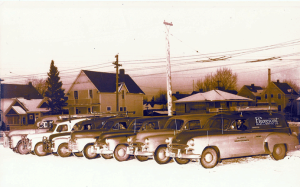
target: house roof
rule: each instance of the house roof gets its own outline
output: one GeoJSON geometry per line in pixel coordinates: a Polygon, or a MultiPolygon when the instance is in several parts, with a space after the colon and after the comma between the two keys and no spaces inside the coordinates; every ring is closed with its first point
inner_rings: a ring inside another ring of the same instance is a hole
{"type": "Polygon", "coordinates": [[[26,114],[26,111],[22,108],[19,106],[12,106],[11,108],[18,114],[26,114]]]}
{"type": "Polygon", "coordinates": [[[249,85],[245,85],[246,89],[247,88],[252,92],[256,93],[261,91],[262,89],[263,91],[263,88],[259,86],[250,85],[249,87],[249,85]]]}
{"type": "Polygon", "coordinates": [[[276,81],[278,82],[273,82],[278,88],[286,94],[290,94],[297,95],[299,94],[293,89],[292,88],[288,83],[283,83],[276,81]]]}
{"type": "Polygon", "coordinates": [[[175,101],[175,103],[193,102],[197,102],[214,101],[252,101],[252,99],[251,99],[233,94],[226,92],[218,90],[212,90],[204,93],[200,93],[189,96],[179,100],[175,101]]]}
{"type": "Polygon", "coordinates": [[[25,106],[29,113],[30,112],[36,112],[38,111],[45,112],[49,111],[49,109],[43,108],[39,108],[39,107],[42,103],[43,101],[44,103],[44,99],[33,99],[29,100],[21,98],[18,98],[18,100],[25,106]]]}
{"type": "Polygon", "coordinates": [[[5,98],[7,99],[1,99],[1,109],[4,111],[2,112],[6,112],[6,111],[15,101],[15,99],[5,98]]]}
{"type": "Polygon", "coordinates": [[[31,99],[43,99],[43,96],[34,88],[32,84],[25,85],[15,84],[1,84],[1,98],[19,98],[21,97],[31,99]]]}
{"type": "MultiPolygon", "coordinates": [[[[116,91],[116,75],[115,73],[97,72],[85,70],[82,70],[95,86],[100,92],[112,92],[112,93],[116,91]]],[[[120,73],[119,78],[119,82],[124,82],[130,94],[131,93],[139,93],[144,94],[144,93],[140,88],[133,80],[130,76],[126,74],[122,77],[120,73]]]]}
{"type": "Polygon", "coordinates": [[[190,96],[190,94],[181,94],[177,92],[177,93],[171,95],[173,96],[178,100],[184,98],[188,96],[190,96]]]}

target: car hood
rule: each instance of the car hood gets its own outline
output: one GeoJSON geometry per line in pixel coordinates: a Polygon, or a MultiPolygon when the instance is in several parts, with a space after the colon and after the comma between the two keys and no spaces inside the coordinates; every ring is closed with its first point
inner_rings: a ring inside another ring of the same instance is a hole
{"type": "Polygon", "coordinates": [[[41,138],[41,140],[42,142],[42,138],[45,136],[48,137],[54,133],[50,132],[47,132],[49,133],[44,133],[30,134],[27,136],[28,139],[41,138]]]}
{"type": "Polygon", "coordinates": [[[65,132],[61,133],[53,134],[49,136],[49,140],[51,141],[55,138],[62,137],[62,136],[66,136],[67,137],[71,135],[71,132],[65,132]]]}
{"type": "Polygon", "coordinates": [[[9,137],[15,135],[19,135],[30,134],[43,133],[48,131],[50,129],[22,129],[20,130],[13,130],[8,133],[8,135],[9,137]]]}
{"type": "Polygon", "coordinates": [[[71,140],[75,141],[74,140],[74,139],[87,138],[94,138],[98,136],[100,136],[101,133],[105,131],[109,131],[107,130],[105,130],[101,129],[103,130],[95,130],[79,131],[71,133],[71,140]]]}
{"type": "Polygon", "coordinates": [[[131,136],[136,134],[136,131],[130,130],[120,130],[116,131],[111,131],[102,133],[100,137],[98,138],[100,139],[113,138],[123,136],[131,136]]]}
{"type": "Polygon", "coordinates": [[[149,131],[141,132],[137,133],[135,138],[135,142],[144,142],[145,138],[149,137],[160,136],[167,135],[171,135],[173,134],[174,136],[174,130],[152,130],[154,131],[149,131]]]}

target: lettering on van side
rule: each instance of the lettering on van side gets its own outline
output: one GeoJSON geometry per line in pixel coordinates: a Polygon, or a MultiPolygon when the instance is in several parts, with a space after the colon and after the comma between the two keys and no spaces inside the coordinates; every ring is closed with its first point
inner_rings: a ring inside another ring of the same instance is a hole
{"type": "Polygon", "coordinates": [[[255,117],[256,122],[255,125],[277,125],[279,124],[278,119],[279,118],[272,118],[264,119],[261,117],[255,117]]]}

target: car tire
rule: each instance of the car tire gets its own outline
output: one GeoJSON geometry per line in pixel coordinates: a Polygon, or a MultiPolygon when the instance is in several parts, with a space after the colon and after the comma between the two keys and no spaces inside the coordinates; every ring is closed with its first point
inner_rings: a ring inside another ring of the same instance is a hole
{"type": "Polygon", "coordinates": [[[24,147],[24,145],[22,141],[18,141],[20,142],[18,143],[16,148],[21,155],[29,154],[28,153],[32,150],[28,150],[30,149],[24,147]]]}
{"type": "Polygon", "coordinates": [[[37,156],[43,156],[47,155],[47,151],[46,153],[43,149],[43,142],[39,142],[35,145],[34,152],[37,156]]]}
{"type": "Polygon", "coordinates": [[[122,162],[120,161],[124,161],[128,160],[130,155],[126,153],[127,151],[127,146],[123,144],[120,144],[122,145],[118,145],[115,149],[114,152],[114,156],[116,160],[122,162]]]}
{"type": "Polygon", "coordinates": [[[68,148],[68,143],[61,143],[58,148],[57,151],[58,155],[61,157],[69,157],[71,154],[71,152],[68,148]]]}
{"type": "Polygon", "coordinates": [[[218,155],[215,149],[213,148],[206,148],[203,152],[201,156],[200,161],[201,165],[205,168],[212,168],[216,166],[218,162],[218,155]]]}
{"type": "Polygon", "coordinates": [[[113,155],[111,154],[102,154],[101,156],[105,159],[109,159],[113,158],[113,155]]]}
{"type": "Polygon", "coordinates": [[[143,162],[148,160],[149,158],[150,157],[146,156],[137,155],[136,158],[138,161],[143,162]]]}
{"type": "Polygon", "coordinates": [[[83,157],[83,152],[82,151],[80,152],[73,152],[72,154],[77,157],[83,157]]]}
{"type": "Polygon", "coordinates": [[[184,158],[180,158],[176,157],[175,159],[174,157],[175,162],[181,165],[186,164],[190,162],[190,159],[184,158]]]}
{"type": "Polygon", "coordinates": [[[83,154],[85,158],[89,159],[93,159],[97,157],[99,155],[97,153],[93,152],[92,151],[93,144],[89,144],[85,146],[83,150],[83,154]]]}
{"type": "Polygon", "coordinates": [[[279,160],[283,159],[286,155],[286,148],[284,144],[276,144],[273,149],[273,151],[271,155],[271,157],[275,160],[279,160]]]}
{"type": "Polygon", "coordinates": [[[162,145],[160,146],[156,149],[156,150],[154,154],[154,158],[157,163],[160,164],[166,164],[170,162],[171,161],[171,157],[166,156],[166,152],[167,146],[163,145],[162,145]]]}

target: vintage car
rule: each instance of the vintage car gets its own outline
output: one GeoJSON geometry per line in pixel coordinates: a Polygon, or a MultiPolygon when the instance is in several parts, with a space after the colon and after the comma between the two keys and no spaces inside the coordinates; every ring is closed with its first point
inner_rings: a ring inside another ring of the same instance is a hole
{"type": "Polygon", "coordinates": [[[47,121],[48,124],[48,122],[53,124],[54,123],[63,121],[65,120],[58,115],[53,115],[55,116],[45,116],[41,118],[38,119],[35,124],[33,129],[25,129],[11,130],[7,132],[4,132],[4,138],[3,145],[4,147],[8,147],[12,149],[16,152],[18,153],[19,151],[19,147],[21,146],[22,138],[26,137],[29,134],[34,134],[47,132],[51,126],[50,124],[50,127],[45,127],[44,125],[40,126],[42,124],[47,121]]]}
{"type": "Polygon", "coordinates": [[[43,140],[54,134],[60,134],[70,132],[76,124],[80,122],[89,119],[87,118],[82,118],[80,119],[75,119],[58,123],[59,124],[54,124],[53,127],[46,132],[34,134],[30,134],[22,138],[19,148],[19,152],[22,154],[26,154],[32,151],[37,155],[40,156],[45,156],[48,152],[44,151],[43,140]]]}
{"type": "Polygon", "coordinates": [[[105,123],[101,129],[86,131],[73,132],[71,135],[68,145],[69,150],[72,152],[82,152],[85,157],[89,159],[97,158],[98,154],[93,150],[94,146],[93,147],[94,143],[97,139],[103,132],[110,131],[121,130],[119,129],[127,128],[132,121],[138,117],[117,117],[106,120],[105,123]]]}
{"type": "MultiPolygon", "coordinates": [[[[105,121],[111,117],[98,117],[91,119],[82,121],[78,123],[73,127],[72,131],[70,131],[63,133],[58,133],[50,135],[49,138],[45,136],[43,138],[43,150],[48,153],[56,153],[60,156],[62,157],[66,157],[70,156],[72,152],[69,151],[68,146],[69,139],[71,135],[72,132],[77,131],[83,131],[95,129],[100,129],[105,121]]],[[[74,152],[73,154],[78,157],[83,156],[81,152],[74,152]]]]}
{"type": "Polygon", "coordinates": [[[190,159],[200,159],[200,162],[204,168],[212,168],[223,159],[229,158],[255,155],[270,154],[273,159],[278,160],[282,159],[286,156],[286,152],[300,148],[299,147],[299,142],[296,136],[293,135],[283,115],[277,113],[261,112],[234,112],[229,114],[219,114],[210,118],[203,129],[192,131],[183,131],[171,139],[165,139],[168,144],[167,156],[174,157],[176,162],[180,164],[184,164],[188,163],[190,159]]]}
{"type": "Polygon", "coordinates": [[[165,142],[166,138],[171,138],[181,131],[186,131],[190,130],[201,129],[206,122],[210,117],[215,114],[195,114],[193,115],[184,115],[174,116],[168,119],[163,129],[152,131],[142,131],[136,134],[136,136],[128,139],[128,147],[127,154],[138,156],[144,160],[146,160],[146,157],[150,157],[154,156],[155,161],[160,164],[164,164],[169,162],[172,158],[165,156],[165,152],[167,148],[167,144],[165,142]]]}
{"type": "MultiPolygon", "coordinates": [[[[143,118],[138,118],[132,121],[128,128],[123,130],[115,131],[103,132],[99,137],[94,144],[94,149],[96,153],[100,154],[105,158],[112,158],[114,154],[115,159],[119,161],[127,161],[130,155],[126,153],[128,145],[127,140],[129,138],[133,138],[138,132],[143,131],[155,130],[161,128],[166,122],[170,117],[141,117],[143,118]]],[[[138,156],[137,155],[137,159],[142,161],[143,160],[148,159],[148,157],[138,156]]]]}

